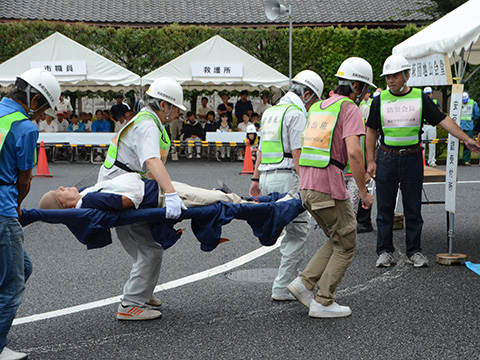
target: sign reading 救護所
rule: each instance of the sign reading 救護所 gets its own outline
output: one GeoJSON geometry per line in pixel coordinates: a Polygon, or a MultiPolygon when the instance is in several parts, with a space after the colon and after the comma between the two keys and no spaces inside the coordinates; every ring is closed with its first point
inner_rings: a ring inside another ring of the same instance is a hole
{"type": "Polygon", "coordinates": [[[48,71],[56,76],[83,75],[87,74],[85,61],[31,61],[31,68],[39,68],[48,71]]]}
{"type": "Polygon", "coordinates": [[[192,77],[230,77],[241,78],[243,75],[243,68],[242,64],[225,64],[203,63],[192,63],[192,77]]]}
{"type": "Polygon", "coordinates": [[[411,67],[409,80],[407,82],[409,86],[429,86],[452,85],[452,78],[450,62],[447,56],[442,54],[434,54],[425,57],[413,59],[407,59],[411,67]]]}

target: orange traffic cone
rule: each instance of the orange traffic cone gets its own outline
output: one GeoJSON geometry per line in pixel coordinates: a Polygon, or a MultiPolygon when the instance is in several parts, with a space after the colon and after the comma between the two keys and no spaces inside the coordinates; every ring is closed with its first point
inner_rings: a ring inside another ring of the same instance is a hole
{"type": "Polygon", "coordinates": [[[246,138],[246,143],[245,150],[243,168],[242,172],[239,173],[239,175],[252,175],[254,172],[253,162],[251,152],[250,145],[250,141],[246,138]]]}
{"type": "Polygon", "coordinates": [[[40,149],[38,162],[37,167],[37,173],[33,176],[36,177],[53,177],[53,176],[49,171],[47,159],[46,155],[45,146],[43,141],[41,141],[40,145],[40,149]]]}

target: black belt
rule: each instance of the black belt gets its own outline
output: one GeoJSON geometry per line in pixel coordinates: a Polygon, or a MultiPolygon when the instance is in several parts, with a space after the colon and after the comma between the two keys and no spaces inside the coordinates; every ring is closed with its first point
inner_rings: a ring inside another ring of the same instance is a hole
{"type": "Polygon", "coordinates": [[[130,168],[125,164],[117,160],[115,160],[114,165],[125,171],[133,173],[135,172],[137,171],[135,171],[130,168]]]}
{"type": "Polygon", "coordinates": [[[380,147],[383,151],[392,155],[408,156],[409,155],[417,153],[423,151],[423,147],[420,146],[412,148],[405,148],[397,149],[389,148],[381,144],[380,147]]]}
{"type": "Polygon", "coordinates": [[[278,169],[274,169],[262,171],[260,172],[264,173],[281,172],[295,172],[296,174],[296,170],[293,168],[276,168],[278,169]]]}

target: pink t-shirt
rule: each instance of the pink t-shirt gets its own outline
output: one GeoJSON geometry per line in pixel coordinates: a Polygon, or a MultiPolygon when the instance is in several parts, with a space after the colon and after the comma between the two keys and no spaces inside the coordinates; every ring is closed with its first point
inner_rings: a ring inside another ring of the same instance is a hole
{"type": "MultiPolygon", "coordinates": [[[[345,185],[343,171],[333,164],[324,169],[320,168],[300,166],[300,189],[307,189],[329,194],[335,199],[340,200],[345,200],[349,198],[345,185]]],[[[341,107],[341,110],[335,128],[333,138],[331,152],[331,157],[343,164],[347,164],[348,160],[348,156],[346,146],[344,139],[350,136],[360,136],[365,135],[365,131],[363,123],[362,115],[358,107],[353,102],[344,102],[341,107]]],[[[322,103],[321,108],[323,109],[344,97],[340,95],[334,94],[333,96],[322,103]]]]}

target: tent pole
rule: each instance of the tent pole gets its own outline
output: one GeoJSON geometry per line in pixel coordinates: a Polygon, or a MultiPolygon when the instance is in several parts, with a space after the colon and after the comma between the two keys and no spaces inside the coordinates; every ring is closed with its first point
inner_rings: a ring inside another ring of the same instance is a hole
{"type": "Polygon", "coordinates": [[[462,83],[466,83],[480,68],[480,65],[478,65],[472,73],[464,80],[462,80],[462,83]]]}
{"type": "Polygon", "coordinates": [[[293,48],[292,41],[292,26],[293,20],[292,7],[290,4],[289,9],[289,88],[291,88],[292,84],[292,46],[293,48]]]}

